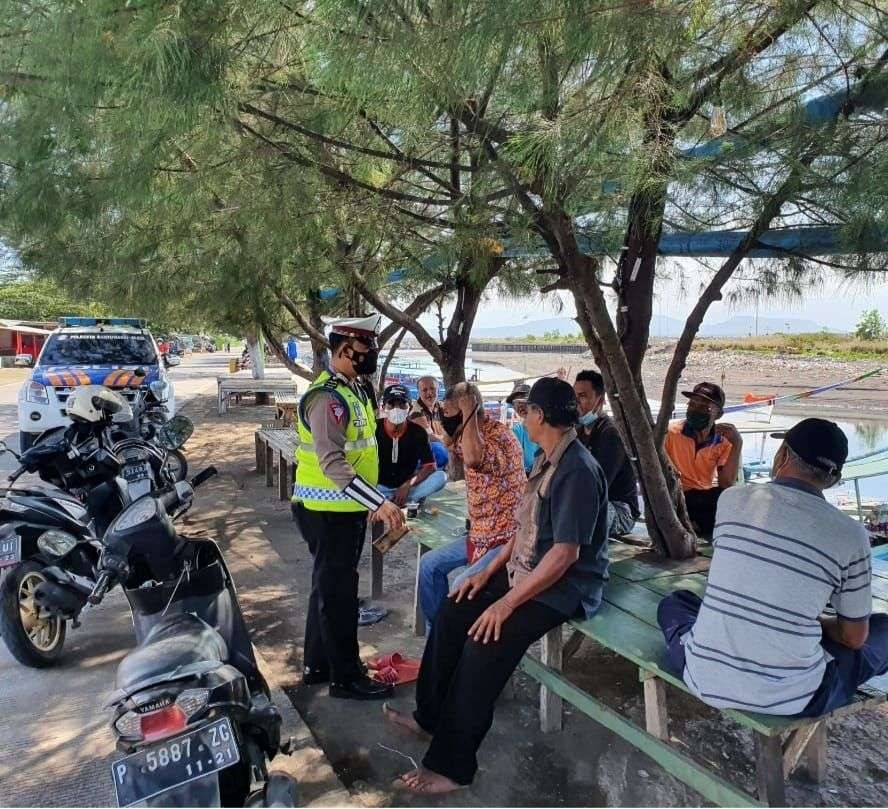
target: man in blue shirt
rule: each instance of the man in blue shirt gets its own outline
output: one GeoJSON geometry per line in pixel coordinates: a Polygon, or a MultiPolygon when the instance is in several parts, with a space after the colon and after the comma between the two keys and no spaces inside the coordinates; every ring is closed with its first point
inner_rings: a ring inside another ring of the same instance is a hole
{"type": "Polygon", "coordinates": [[[517,384],[506,400],[507,404],[513,406],[518,419],[512,426],[512,430],[522,449],[525,473],[529,474],[533,466],[535,456],[539,446],[530,439],[524,421],[528,411],[527,399],[531,389],[528,384],[517,384]]]}

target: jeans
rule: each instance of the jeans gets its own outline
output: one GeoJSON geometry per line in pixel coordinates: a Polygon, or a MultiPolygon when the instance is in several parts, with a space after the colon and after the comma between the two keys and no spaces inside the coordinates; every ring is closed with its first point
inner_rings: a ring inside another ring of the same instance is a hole
{"type": "MultiPolygon", "coordinates": [[[[451,588],[448,581],[449,574],[454,570],[467,564],[467,534],[446,545],[425,553],[420,559],[418,575],[418,599],[429,629],[442,605],[446,600],[451,588]]],[[[493,561],[502,548],[498,547],[490,550],[463,573],[457,580],[481,570],[493,561]]]]}
{"type": "Polygon", "coordinates": [[[691,490],[684,492],[685,500],[689,517],[699,530],[700,535],[705,538],[711,538],[714,531],[717,502],[724,489],[717,487],[705,490],[691,490]]]}
{"type": "Polygon", "coordinates": [[[636,520],[629,505],[623,502],[613,501],[607,502],[608,518],[608,537],[618,538],[627,534],[631,533],[634,527],[636,520]]]}
{"type": "MultiPolygon", "coordinates": [[[[869,618],[869,637],[861,649],[853,650],[826,637],[820,643],[833,658],[827,665],[821,685],[799,716],[812,717],[823,715],[849,703],[858,688],[872,678],[888,672],[888,615],[876,613],[869,618]]],[[[683,636],[693,627],[703,601],[695,594],[686,590],[678,590],[663,599],[658,606],[658,622],[666,639],[668,659],[675,672],[683,672],[685,665],[685,651],[681,641],[683,636]]]]}
{"type": "MultiPolygon", "coordinates": [[[[430,496],[443,489],[447,481],[447,476],[445,472],[439,470],[434,472],[425,479],[411,488],[408,497],[408,502],[419,502],[424,500],[430,496]]],[[[382,484],[377,484],[377,489],[389,499],[396,492],[396,488],[389,487],[382,484]]]]}
{"type": "Polygon", "coordinates": [[[485,589],[471,600],[464,599],[458,603],[450,600],[441,608],[424,651],[416,689],[416,710],[414,716],[419,726],[434,736],[423,760],[423,766],[460,784],[470,784],[477,769],[477,752],[492,723],[496,699],[531,644],[565,621],[566,617],[556,610],[532,599],[519,606],[503,624],[499,640],[485,644],[469,638],[466,632],[482,613],[509,590],[506,570],[500,570],[485,589]]]}

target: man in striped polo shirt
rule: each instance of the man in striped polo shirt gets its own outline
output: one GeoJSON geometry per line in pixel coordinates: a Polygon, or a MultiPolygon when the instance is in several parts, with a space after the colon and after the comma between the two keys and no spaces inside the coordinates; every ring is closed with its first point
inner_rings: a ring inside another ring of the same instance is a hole
{"type": "Polygon", "coordinates": [[[847,439],[835,423],[808,418],[777,437],[785,439],[773,461],[771,483],[729,488],[719,499],[713,543],[714,551],[704,599],[682,589],[662,600],[657,615],[667,643],[669,659],[694,694],[713,707],[745,709],[769,714],[819,716],[847,703],[862,683],[888,671],[888,615],[871,613],[871,556],[868,538],[863,526],[826,502],[821,491],[838,483],[848,450],[847,439]]]}

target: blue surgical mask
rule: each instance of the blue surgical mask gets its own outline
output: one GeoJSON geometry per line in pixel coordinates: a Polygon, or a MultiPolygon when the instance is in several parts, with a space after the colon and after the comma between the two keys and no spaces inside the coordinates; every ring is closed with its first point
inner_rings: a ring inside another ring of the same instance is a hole
{"type": "Polygon", "coordinates": [[[581,416],[579,420],[580,425],[584,427],[590,427],[598,420],[599,416],[597,412],[593,411],[590,411],[585,414],[581,416]]]}

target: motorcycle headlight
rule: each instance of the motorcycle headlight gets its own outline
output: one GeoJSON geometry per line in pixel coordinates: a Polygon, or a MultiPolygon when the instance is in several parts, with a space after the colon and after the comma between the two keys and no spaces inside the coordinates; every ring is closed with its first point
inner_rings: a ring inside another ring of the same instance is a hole
{"type": "Polygon", "coordinates": [[[37,545],[40,551],[52,557],[62,557],[73,549],[77,544],[77,539],[73,536],[65,532],[58,530],[49,530],[40,535],[37,540],[37,545]]]}
{"type": "Polygon", "coordinates": [[[131,529],[140,524],[149,520],[155,516],[157,509],[156,501],[149,495],[138,500],[124,511],[119,516],[108,529],[109,533],[113,531],[125,531],[131,529]]]}
{"type": "Polygon", "coordinates": [[[30,403],[49,405],[49,397],[46,387],[40,383],[32,381],[27,386],[25,390],[25,400],[30,403]]]}

